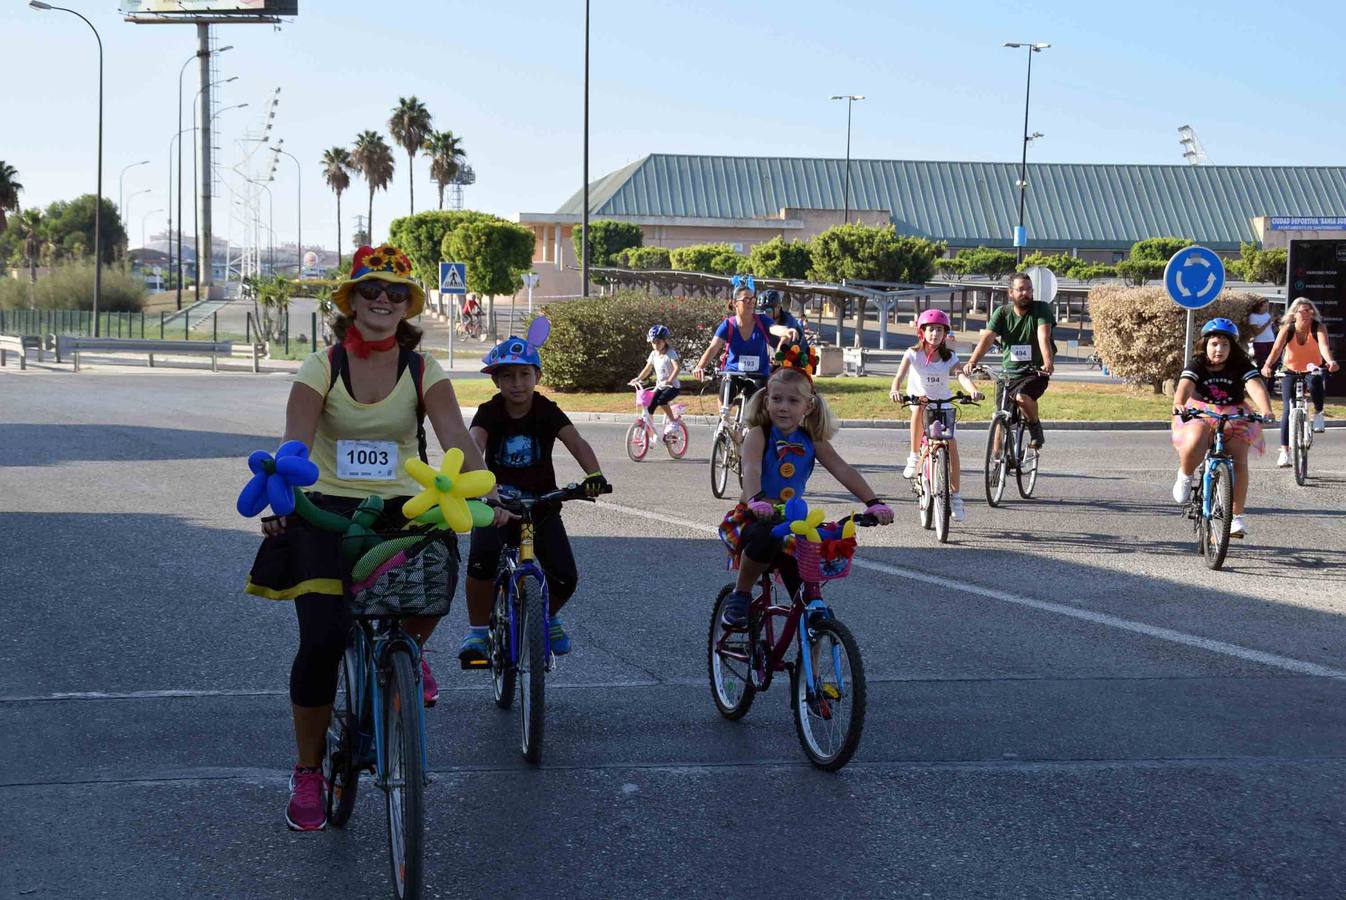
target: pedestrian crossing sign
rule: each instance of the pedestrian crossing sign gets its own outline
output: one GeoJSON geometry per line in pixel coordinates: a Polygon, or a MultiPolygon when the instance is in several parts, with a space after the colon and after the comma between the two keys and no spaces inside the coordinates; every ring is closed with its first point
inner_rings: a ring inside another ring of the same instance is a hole
{"type": "Polygon", "coordinates": [[[441,294],[453,294],[462,295],[466,293],[466,264],[458,262],[440,262],[439,267],[439,289],[441,294]]]}

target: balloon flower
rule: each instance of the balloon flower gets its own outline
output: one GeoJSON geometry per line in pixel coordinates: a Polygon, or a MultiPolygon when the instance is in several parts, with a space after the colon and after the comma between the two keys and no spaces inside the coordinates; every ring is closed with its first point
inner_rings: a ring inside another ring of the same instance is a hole
{"type": "Polygon", "coordinates": [[[789,499],[784,505],[784,521],[776,525],[772,531],[773,535],[778,538],[783,538],[790,534],[790,528],[793,521],[803,520],[807,517],[809,510],[807,503],[800,497],[796,496],[789,499]]]}
{"type": "Polygon", "coordinates": [[[255,517],[270,505],[275,515],[286,516],[295,512],[295,495],[297,488],[314,484],[320,475],[317,466],[308,459],[309,449],[302,441],[292,440],[281,444],[274,456],[264,451],[255,451],[248,458],[249,469],[254,473],[239,495],[236,505],[238,512],[245,517],[255,517]]]}
{"type": "Polygon", "coordinates": [[[473,527],[488,524],[493,520],[494,513],[482,503],[469,504],[467,499],[483,496],[495,486],[495,475],[487,470],[460,472],[465,455],[457,448],[451,448],[446,453],[438,472],[419,460],[407,460],[406,471],[425,489],[404,503],[402,511],[408,519],[435,524],[443,524],[457,532],[468,532],[473,527]]]}

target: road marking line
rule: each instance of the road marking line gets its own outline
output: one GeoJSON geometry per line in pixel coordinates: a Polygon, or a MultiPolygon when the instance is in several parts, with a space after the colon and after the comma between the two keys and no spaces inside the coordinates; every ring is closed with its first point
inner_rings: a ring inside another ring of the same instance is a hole
{"type": "MultiPolygon", "coordinates": [[[[1312,677],[1346,680],[1346,671],[1295,658],[1267,652],[1176,630],[1068,605],[985,587],[971,583],[867,560],[857,556],[852,565],[876,572],[937,586],[1043,612],[1047,612],[1152,638],[1312,677]]],[[[703,523],[599,500],[599,506],[637,517],[674,525],[718,536],[718,529],[703,523]]]]}

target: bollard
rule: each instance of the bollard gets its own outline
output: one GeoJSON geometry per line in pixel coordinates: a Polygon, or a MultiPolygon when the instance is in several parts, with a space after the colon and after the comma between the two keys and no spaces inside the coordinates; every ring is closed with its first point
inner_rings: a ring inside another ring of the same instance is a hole
{"type": "Polygon", "coordinates": [[[311,352],[317,353],[317,339],[318,315],[316,311],[311,314],[311,352]]]}
{"type": "Polygon", "coordinates": [[[213,313],[212,332],[212,341],[218,341],[218,312],[213,313]]]}
{"type": "Polygon", "coordinates": [[[287,309],[283,323],[284,331],[284,347],[286,355],[288,356],[290,352],[290,316],[287,309]]]}
{"type": "Polygon", "coordinates": [[[164,339],[165,335],[166,315],[166,311],[161,310],[160,333],[160,340],[164,339]]]}
{"type": "Polygon", "coordinates": [[[251,312],[245,312],[245,342],[249,343],[253,343],[251,332],[252,332],[252,317],[251,312]]]}

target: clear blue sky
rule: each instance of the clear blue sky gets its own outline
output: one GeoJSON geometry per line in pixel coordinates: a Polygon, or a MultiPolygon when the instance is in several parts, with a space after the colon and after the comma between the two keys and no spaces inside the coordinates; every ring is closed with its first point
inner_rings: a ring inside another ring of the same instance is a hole
{"type": "MultiPolygon", "coordinates": [[[[1177,126],[1193,124],[1213,163],[1227,164],[1346,165],[1346,66],[1340,2],[1299,0],[1276,9],[1262,2],[1112,3],[957,0],[949,3],[786,0],[592,0],[591,174],[596,178],[649,152],[842,157],[846,111],[830,94],[864,93],[854,112],[854,158],[1018,160],[1024,84],[1024,52],[1001,49],[1006,39],[1052,42],[1035,60],[1030,129],[1046,134],[1030,151],[1031,161],[1181,163],[1177,126]]],[[[335,242],[335,207],[317,172],[321,152],[367,128],[383,130],[398,96],[416,95],[430,108],[436,125],[461,135],[479,182],[465,191],[466,205],[504,215],[554,210],[581,181],[582,0],[491,2],[300,0],[300,16],[281,27],[244,25],[220,28],[220,77],[240,76],[222,90],[221,105],[249,102],[250,108],[221,115],[224,166],[239,161],[235,142],[278,84],[283,89],[274,132],[304,162],[305,241],[335,242]]],[[[7,86],[0,94],[0,157],[19,170],[23,205],[40,205],[93,190],[95,53],[91,33],[73,15],[30,10],[23,0],[0,0],[0,29],[7,86]]],[[[174,131],[177,69],[196,49],[193,27],[125,24],[114,0],[66,0],[100,28],[106,50],[105,194],[115,200],[121,166],[148,157],[153,163],[127,172],[125,190],[153,189],[131,203],[132,237],[138,239],[141,214],[165,205],[167,146],[174,131]]],[[[397,178],[375,201],[375,238],[407,207],[406,157],[398,151],[397,178]]],[[[282,158],[275,187],[277,235],[294,240],[294,163],[282,158]]],[[[417,209],[435,204],[426,161],[416,159],[417,209]]],[[[357,178],[343,201],[344,229],[365,203],[366,188],[357,178]]],[[[165,224],[160,213],[148,220],[151,233],[165,224]]],[[[187,95],[197,89],[189,66],[187,95]]]]}

